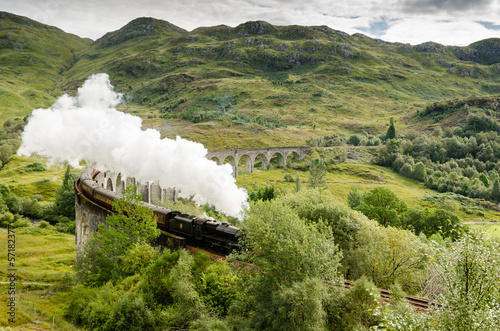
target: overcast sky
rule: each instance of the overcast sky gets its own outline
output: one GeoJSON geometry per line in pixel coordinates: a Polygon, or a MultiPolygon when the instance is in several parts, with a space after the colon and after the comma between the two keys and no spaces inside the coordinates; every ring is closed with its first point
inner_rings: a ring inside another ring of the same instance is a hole
{"type": "Polygon", "coordinates": [[[0,0],[0,11],[6,11],[58,27],[67,32],[95,40],[108,32],[116,30],[138,17],[152,17],[165,20],[189,31],[201,26],[211,26],[223,24],[234,27],[247,21],[263,20],[275,25],[304,25],[308,26],[323,25],[352,34],[360,33],[387,41],[415,44],[432,41],[447,45],[464,46],[479,40],[493,37],[500,38],[500,0],[162,0],[0,0]]]}

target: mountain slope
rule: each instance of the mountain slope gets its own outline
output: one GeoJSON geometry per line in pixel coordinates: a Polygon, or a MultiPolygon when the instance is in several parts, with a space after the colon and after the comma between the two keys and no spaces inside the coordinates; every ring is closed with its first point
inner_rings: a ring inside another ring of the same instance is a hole
{"type": "MultiPolygon", "coordinates": [[[[247,22],[233,28],[228,26],[202,27],[189,32],[167,22],[152,18],[138,18],[116,31],[108,33],[93,43],[66,34],[58,49],[45,38],[38,38],[49,48],[58,50],[58,54],[44,58],[39,54],[35,56],[46,61],[46,67],[37,64],[33,70],[49,95],[57,94],[59,78],[65,92],[73,93],[91,73],[108,72],[116,90],[125,93],[128,101],[123,110],[142,116],[147,126],[155,127],[168,137],[179,135],[202,142],[210,148],[256,147],[289,144],[302,144],[311,136],[338,133],[347,135],[355,132],[384,133],[391,117],[395,118],[398,130],[419,125],[412,115],[434,101],[500,94],[499,39],[483,40],[466,47],[448,47],[430,42],[415,46],[372,39],[360,34],[351,35],[322,26],[275,26],[263,21],[247,22]],[[43,69],[49,73],[42,77],[43,69]]],[[[31,43],[35,33],[58,30],[20,17],[15,24],[31,43]]],[[[10,45],[10,62],[29,67],[31,60],[10,45]]],[[[6,35],[16,35],[12,28],[6,35]]],[[[11,76],[13,86],[19,82],[11,76]]],[[[44,100],[37,95],[32,100],[44,100]]]]}
{"type": "Polygon", "coordinates": [[[76,60],[75,52],[88,46],[92,41],[66,33],[59,29],[19,16],[4,12],[0,12],[0,68],[1,72],[0,89],[0,106],[4,110],[0,116],[3,121],[7,118],[27,115],[34,107],[47,106],[52,102],[55,96],[59,95],[62,91],[58,85],[62,77],[61,74],[70,68],[76,60]]]}
{"type": "Polygon", "coordinates": [[[402,119],[425,107],[428,102],[494,94],[500,92],[499,66],[497,62],[496,40],[485,40],[466,47],[446,47],[432,42],[414,46],[372,39],[360,34],[350,35],[327,27],[275,26],[263,21],[247,22],[233,28],[227,26],[203,27],[187,32],[166,22],[149,18],[142,18],[133,21],[121,29],[106,35],[80,54],[78,62],[65,75],[66,88],[75,89],[90,73],[105,72],[109,74],[116,89],[126,93],[131,102],[125,109],[149,118],[146,123],[161,129],[166,136],[172,137],[178,134],[201,141],[213,148],[252,147],[283,144],[285,140],[301,145],[309,136],[334,132],[348,133],[365,131],[374,134],[384,133],[390,117],[402,119]],[[217,139],[211,139],[211,131],[218,132],[217,139]],[[168,120],[168,130],[162,123],[164,119],[168,120]]]}

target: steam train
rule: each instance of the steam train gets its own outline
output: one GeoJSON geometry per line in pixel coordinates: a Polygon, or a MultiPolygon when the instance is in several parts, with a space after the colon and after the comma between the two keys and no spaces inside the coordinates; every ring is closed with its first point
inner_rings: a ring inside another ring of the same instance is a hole
{"type": "MultiPolygon", "coordinates": [[[[225,222],[219,222],[212,219],[198,217],[182,213],[148,203],[141,203],[152,210],[155,216],[158,228],[163,231],[186,239],[186,241],[198,246],[205,244],[216,246],[229,250],[234,249],[238,247],[238,242],[237,235],[240,229],[225,222]]],[[[97,204],[111,211],[113,200],[122,198],[122,194],[116,193],[103,188],[97,183],[95,179],[100,172],[87,167],[75,183],[75,185],[78,191],[97,204]]]]}

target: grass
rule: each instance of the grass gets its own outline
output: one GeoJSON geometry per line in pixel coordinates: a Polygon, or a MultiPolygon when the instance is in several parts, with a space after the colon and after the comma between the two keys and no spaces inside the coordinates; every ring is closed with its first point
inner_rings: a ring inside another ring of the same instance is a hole
{"type": "MultiPolygon", "coordinates": [[[[7,313],[0,314],[0,326],[12,326],[20,330],[30,329],[35,327],[46,330],[52,329],[53,320],[55,330],[78,330],[78,328],[63,319],[63,305],[70,293],[61,286],[64,278],[73,275],[72,267],[75,263],[75,250],[74,235],[64,234],[57,232],[51,228],[41,229],[37,227],[27,227],[15,229],[15,273],[17,277],[16,282],[16,323],[12,324],[8,320],[7,313]]],[[[7,229],[0,229],[0,255],[7,257],[8,236],[7,229]]],[[[9,299],[9,285],[1,284],[0,289],[0,300],[6,303],[9,299]]],[[[0,273],[2,282],[8,282],[7,259],[0,273]]]]}
{"type": "Polygon", "coordinates": [[[497,220],[497,221],[493,222],[489,222],[479,223],[481,222],[474,223],[470,223],[468,224],[477,230],[477,231],[484,232],[486,236],[490,237],[491,238],[496,238],[500,240],[500,225],[497,220]]]}
{"type": "MultiPolygon", "coordinates": [[[[378,186],[382,186],[390,189],[407,204],[409,208],[416,207],[428,208],[432,210],[440,207],[422,200],[426,195],[440,194],[413,180],[406,178],[387,168],[369,164],[351,163],[333,165],[325,177],[327,188],[337,200],[346,203],[347,197],[352,187],[357,187],[360,193],[364,193],[378,186]]],[[[307,189],[309,175],[308,171],[300,171],[288,169],[261,170],[256,168],[253,173],[246,173],[244,168],[240,164],[239,175],[236,181],[237,185],[243,187],[251,192],[255,183],[260,186],[273,185],[280,189],[292,192],[295,188],[295,183],[285,182],[284,178],[286,174],[290,174],[294,179],[298,172],[302,183],[302,190],[307,189]]],[[[480,222],[489,225],[500,221],[500,213],[492,210],[481,208],[479,212],[473,214],[467,213],[457,206],[444,207],[455,213],[465,222],[480,222]]]]}
{"type": "Polygon", "coordinates": [[[22,157],[14,155],[6,165],[0,169],[0,184],[6,184],[14,193],[20,197],[31,197],[36,194],[42,195],[43,199],[47,201],[55,198],[57,187],[62,183],[62,179],[66,168],[62,165],[55,165],[44,171],[36,171],[30,172],[28,165],[38,161],[45,165],[46,160],[36,157],[22,157]]]}

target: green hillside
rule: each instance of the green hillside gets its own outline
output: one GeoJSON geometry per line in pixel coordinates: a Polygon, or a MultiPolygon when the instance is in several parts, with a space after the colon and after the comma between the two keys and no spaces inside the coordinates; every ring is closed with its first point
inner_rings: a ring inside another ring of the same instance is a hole
{"type": "Polygon", "coordinates": [[[23,117],[29,114],[34,108],[47,107],[63,92],[60,84],[63,74],[76,62],[75,52],[84,48],[91,44],[91,40],[81,38],[67,33],[57,28],[36,22],[27,18],[0,11],[0,109],[0,122],[10,118],[23,117]]]}
{"type": "Polygon", "coordinates": [[[351,35],[322,26],[276,26],[260,21],[245,23],[233,28],[228,26],[202,27],[189,32],[167,22],[152,18],[139,18],[93,42],[19,16],[1,12],[0,17],[0,49],[1,81],[0,90],[4,118],[29,114],[32,108],[48,106],[62,92],[73,93],[90,74],[101,72],[108,73],[116,90],[126,94],[127,103],[122,110],[142,116],[147,126],[155,127],[168,137],[178,135],[204,143],[210,149],[304,144],[309,137],[334,133],[347,134],[367,132],[375,135],[384,133],[391,117],[396,119],[400,130],[405,130],[409,117],[432,102],[498,94],[500,90],[499,68],[500,42],[497,38],[479,41],[466,47],[446,47],[432,42],[414,46],[372,39],[360,34],[351,35]]]}
{"type": "Polygon", "coordinates": [[[124,109],[149,119],[146,123],[161,130],[164,135],[173,137],[178,134],[204,143],[210,148],[252,147],[302,143],[311,136],[334,132],[344,133],[363,132],[374,134],[384,133],[390,117],[402,119],[425,107],[428,103],[442,100],[495,94],[500,91],[498,60],[498,40],[492,39],[475,43],[467,47],[446,47],[432,42],[414,46],[371,39],[362,35],[350,35],[324,27],[276,26],[261,21],[244,23],[234,28],[223,26],[199,28],[189,32],[163,21],[151,18],[138,18],[117,31],[107,34],[78,54],[78,62],[64,74],[65,89],[74,90],[90,73],[108,72],[117,90],[125,92],[131,102],[124,109]],[[226,141],[212,139],[211,131],[227,137],[226,141]],[[166,119],[169,124],[166,128],[163,124],[166,119]]]}

